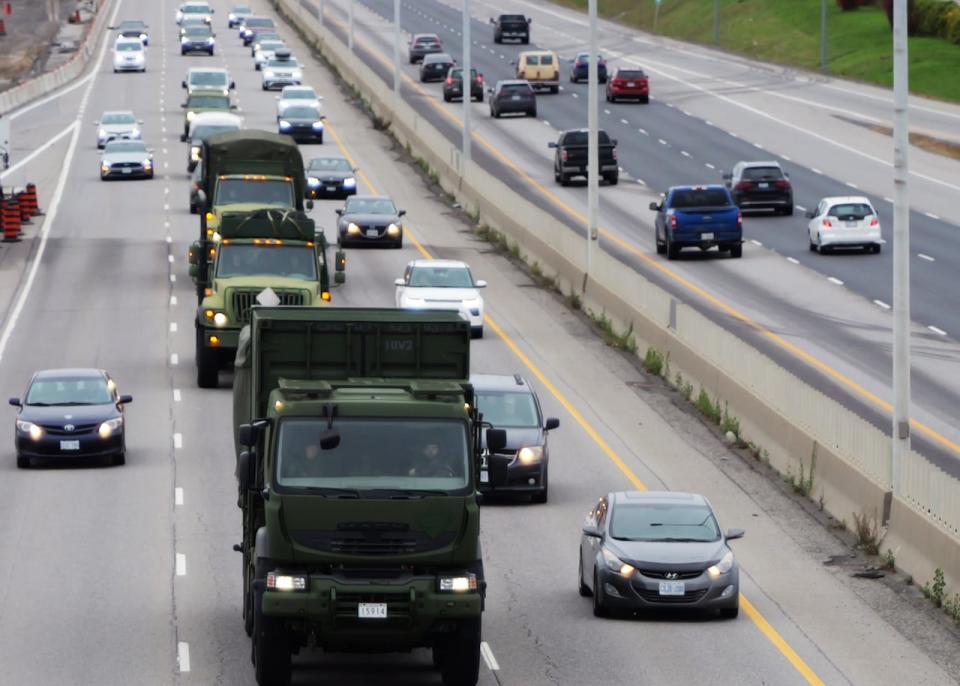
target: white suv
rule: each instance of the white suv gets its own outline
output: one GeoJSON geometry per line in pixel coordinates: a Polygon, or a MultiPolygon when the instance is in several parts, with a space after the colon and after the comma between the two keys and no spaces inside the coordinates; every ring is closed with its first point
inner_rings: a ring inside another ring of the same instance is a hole
{"type": "Polygon", "coordinates": [[[810,250],[823,253],[832,248],[852,248],[859,247],[874,253],[879,253],[884,242],[878,215],[868,198],[860,196],[844,196],[823,198],[815,210],[807,213],[810,250]]]}
{"type": "Polygon", "coordinates": [[[113,52],[113,72],[128,71],[133,71],[146,72],[145,56],[146,52],[142,41],[138,38],[125,38],[121,37],[116,40],[113,52]]]}

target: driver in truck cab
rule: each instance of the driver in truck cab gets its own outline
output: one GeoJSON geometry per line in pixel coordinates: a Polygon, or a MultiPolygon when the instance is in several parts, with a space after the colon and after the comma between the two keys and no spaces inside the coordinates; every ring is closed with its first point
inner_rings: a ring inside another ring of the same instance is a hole
{"type": "Polygon", "coordinates": [[[442,449],[441,444],[436,441],[430,441],[424,445],[419,455],[415,455],[412,465],[407,475],[417,477],[445,477],[460,476],[458,465],[451,461],[450,452],[442,449]]]}

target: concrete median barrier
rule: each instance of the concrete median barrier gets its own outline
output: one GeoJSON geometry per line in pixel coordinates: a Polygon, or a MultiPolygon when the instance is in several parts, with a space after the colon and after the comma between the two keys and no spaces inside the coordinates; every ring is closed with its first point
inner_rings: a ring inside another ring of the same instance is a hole
{"type": "Polygon", "coordinates": [[[585,282],[586,232],[571,219],[567,225],[476,163],[463,163],[459,148],[407,103],[397,99],[379,76],[316,20],[316,0],[272,0],[273,4],[340,73],[398,139],[437,174],[440,185],[469,211],[478,212],[482,221],[517,245],[521,254],[564,292],[580,295],[584,309],[607,317],[617,331],[630,331],[642,353],[651,346],[667,357],[671,377],[679,372],[685,380],[723,404],[729,414],[739,419],[741,438],[762,447],[766,458],[782,474],[796,478],[813,473],[808,495],[850,528],[856,516],[886,518],[886,535],[881,548],[894,550],[897,565],[922,584],[931,578],[936,567],[944,571],[948,592],[960,592],[960,481],[938,470],[920,454],[912,453],[904,466],[902,493],[891,496],[890,438],[869,422],[776,364],[772,359],[643,276],[609,245],[594,251],[590,279],[585,282]]]}

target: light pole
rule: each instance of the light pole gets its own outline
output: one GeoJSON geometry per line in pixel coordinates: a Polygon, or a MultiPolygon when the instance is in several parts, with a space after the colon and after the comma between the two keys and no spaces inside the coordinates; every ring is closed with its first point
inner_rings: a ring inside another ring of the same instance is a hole
{"type": "Polygon", "coordinates": [[[400,0],[394,0],[394,24],[395,22],[393,52],[394,64],[393,89],[395,97],[399,98],[400,92],[400,0]]]}
{"type": "Polygon", "coordinates": [[[588,95],[588,167],[587,171],[588,189],[587,266],[582,290],[586,290],[592,266],[592,257],[593,245],[598,236],[599,162],[598,141],[598,51],[597,28],[597,0],[589,0],[588,5],[589,18],[588,95]]]}
{"type": "Polygon", "coordinates": [[[463,124],[462,155],[462,172],[466,170],[466,166],[471,157],[471,112],[472,92],[471,17],[470,0],[463,0],[462,36],[463,40],[462,59],[463,124]]]}
{"type": "Polygon", "coordinates": [[[354,49],[354,0],[349,0],[348,13],[348,48],[352,53],[354,49]]]}
{"type": "Polygon", "coordinates": [[[827,72],[828,66],[828,40],[827,23],[828,11],[828,0],[821,0],[821,30],[820,59],[822,72],[827,72]]]}
{"type": "Polygon", "coordinates": [[[893,244],[893,367],[894,411],[892,433],[891,484],[894,497],[901,494],[902,465],[910,450],[910,270],[909,260],[910,240],[908,178],[908,81],[907,0],[895,0],[893,31],[894,53],[894,209],[893,244]]]}
{"type": "Polygon", "coordinates": [[[720,46],[720,26],[721,4],[721,0],[715,0],[714,5],[714,44],[720,46]]]}

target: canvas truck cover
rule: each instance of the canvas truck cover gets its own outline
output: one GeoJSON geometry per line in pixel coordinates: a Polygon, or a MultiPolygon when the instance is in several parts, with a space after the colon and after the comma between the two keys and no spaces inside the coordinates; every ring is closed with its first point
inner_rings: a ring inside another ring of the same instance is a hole
{"type": "Polygon", "coordinates": [[[261,209],[247,212],[225,212],[221,215],[218,229],[221,239],[244,239],[267,238],[294,241],[315,241],[316,230],[315,221],[303,212],[296,210],[274,209],[261,209]]]}
{"type": "Polygon", "coordinates": [[[297,145],[290,137],[265,131],[243,130],[212,135],[204,141],[202,186],[211,198],[215,179],[220,176],[242,174],[289,177],[293,180],[296,197],[297,209],[302,210],[306,190],[303,159],[297,145]]]}

